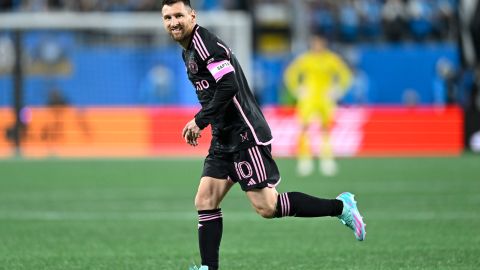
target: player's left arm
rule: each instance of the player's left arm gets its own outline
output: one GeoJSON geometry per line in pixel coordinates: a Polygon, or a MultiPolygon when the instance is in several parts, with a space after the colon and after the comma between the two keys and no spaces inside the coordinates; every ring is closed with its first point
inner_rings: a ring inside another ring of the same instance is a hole
{"type": "Polygon", "coordinates": [[[339,96],[339,97],[343,96],[350,87],[352,83],[352,73],[349,67],[339,56],[335,55],[332,59],[333,68],[336,75],[336,83],[338,87],[337,90],[340,92],[335,94],[339,96]]]}
{"type": "Polygon", "coordinates": [[[195,122],[200,129],[202,129],[209,125],[217,115],[225,111],[226,107],[232,102],[233,98],[237,93],[239,89],[239,85],[235,77],[235,70],[230,61],[229,53],[224,45],[220,46],[220,42],[216,47],[212,48],[213,54],[207,67],[213,77],[217,82],[217,86],[215,90],[214,95],[210,102],[205,106],[202,109],[195,117],[195,122]]]}

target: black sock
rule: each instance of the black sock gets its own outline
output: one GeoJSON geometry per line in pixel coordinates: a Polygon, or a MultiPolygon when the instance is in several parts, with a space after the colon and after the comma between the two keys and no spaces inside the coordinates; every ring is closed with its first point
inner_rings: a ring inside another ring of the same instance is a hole
{"type": "Polygon", "coordinates": [[[279,194],[277,200],[276,213],[275,217],[295,216],[298,217],[312,217],[333,216],[337,216],[341,214],[343,210],[343,202],[339,200],[335,199],[323,199],[311,196],[310,195],[298,192],[288,192],[279,194]]]}
{"type": "Polygon", "coordinates": [[[223,228],[223,221],[221,209],[214,209],[212,210],[202,210],[198,211],[199,218],[198,231],[198,235],[200,252],[202,264],[208,266],[210,270],[217,270],[219,266],[219,248],[222,236],[223,228]]]}

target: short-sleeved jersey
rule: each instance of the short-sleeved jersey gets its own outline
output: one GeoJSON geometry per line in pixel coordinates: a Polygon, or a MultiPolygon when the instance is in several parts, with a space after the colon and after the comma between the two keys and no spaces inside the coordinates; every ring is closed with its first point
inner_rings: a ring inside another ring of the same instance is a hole
{"type": "Polygon", "coordinates": [[[195,116],[195,122],[202,129],[210,124],[212,129],[212,140],[210,148],[210,152],[216,151],[221,152],[233,152],[251,147],[253,145],[269,145],[272,140],[271,131],[249,87],[241,67],[231,49],[215,35],[197,24],[193,31],[190,43],[182,55],[187,71],[188,77],[193,85],[202,108],[195,116]]]}

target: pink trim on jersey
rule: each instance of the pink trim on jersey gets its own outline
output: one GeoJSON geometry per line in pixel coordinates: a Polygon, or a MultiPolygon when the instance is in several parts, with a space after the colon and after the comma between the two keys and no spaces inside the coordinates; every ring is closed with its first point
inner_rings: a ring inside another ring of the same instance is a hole
{"type": "Polygon", "coordinates": [[[263,175],[262,177],[261,172],[258,168],[256,159],[252,150],[252,148],[249,148],[248,151],[256,172],[257,178],[259,183],[263,181],[263,175]]]}
{"type": "Polygon", "coordinates": [[[279,180],[274,184],[270,184],[269,182],[268,187],[269,188],[275,188],[278,184],[279,186],[280,181],[281,183],[281,178],[279,178],[279,180]]]}
{"type": "Polygon", "coordinates": [[[231,72],[235,72],[234,68],[228,60],[224,60],[222,61],[214,62],[207,65],[207,67],[210,72],[217,82],[226,74],[230,73],[231,72]]]}
{"type": "Polygon", "coordinates": [[[264,178],[265,181],[267,178],[267,176],[265,166],[261,155],[259,149],[257,145],[255,148],[255,150],[257,153],[258,157],[260,161],[261,166],[260,166],[263,172],[264,178]]]}
{"type": "Polygon", "coordinates": [[[226,47],[221,44],[222,43],[217,42],[217,46],[218,45],[224,49],[229,57],[230,57],[230,52],[226,47]]]}
{"type": "Polygon", "coordinates": [[[247,124],[253,135],[256,143],[258,144],[256,145],[269,145],[272,143],[273,139],[273,137],[270,141],[266,142],[260,142],[257,136],[253,127],[243,111],[240,104],[237,99],[235,95],[233,99],[235,105],[240,112],[242,116],[247,124]]]}
{"type": "Polygon", "coordinates": [[[195,37],[194,35],[193,45],[194,44],[195,49],[202,59],[203,60],[205,61],[207,57],[204,52],[203,52],[198,44],[198,40],[197,42],[195,37]]]}
{"type": "Polygon", "coordinates": [[[198,32],[198,28],[197,31],[195,31],[194,37],[196,37],[199,44],[198,44],[201,50],[205,53],[207,59],[210,55],[210,54],[207,49],[203,41],[198,32]]]}

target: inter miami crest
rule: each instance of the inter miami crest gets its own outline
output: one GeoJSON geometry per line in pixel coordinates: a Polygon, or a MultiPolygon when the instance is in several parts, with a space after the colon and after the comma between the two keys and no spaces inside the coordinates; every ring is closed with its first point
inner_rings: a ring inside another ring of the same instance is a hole
{"type": "Polygon", "coordinates": [[[195,60],[194,53],[195,52],[191,51],[188,58],[187,65],[188,71],[192,74],[196,74],[198,71],[198,66],[195,60]]]}

